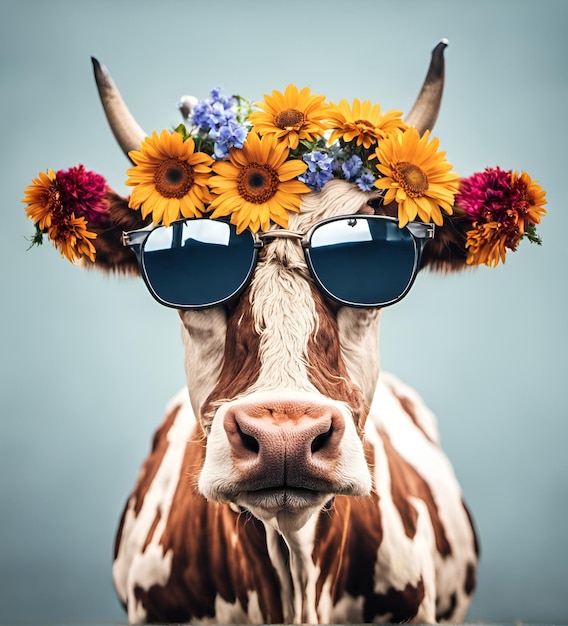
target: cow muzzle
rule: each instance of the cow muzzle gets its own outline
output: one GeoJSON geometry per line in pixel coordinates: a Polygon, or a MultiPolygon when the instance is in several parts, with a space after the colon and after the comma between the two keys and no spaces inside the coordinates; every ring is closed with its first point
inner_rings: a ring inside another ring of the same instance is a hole
{"type": "Polygon", "coordinates": [[[217,414],[209,437],[205,463],[199,481],[200,490],[211,499],[234,502],[255,512],[301,511],[321,507],[335,494],[366,495],[370,490],[370,479],[361,444],[348,409],[339,403],[311,397],[288,398],[263,396],[247,398],[228,403],[217,414]]]}
{"type": "Polygon", "coordinates": [[[334,407],[324,407],[304,402],[287,402],[272,404],[244,404],[235,406],[225,414],[224,425],[237,478],[251,490],[285,487],[316,490],[327,489],[339,458],[341,441],[345,430],[345,421],[342,414],[334,407]]]}

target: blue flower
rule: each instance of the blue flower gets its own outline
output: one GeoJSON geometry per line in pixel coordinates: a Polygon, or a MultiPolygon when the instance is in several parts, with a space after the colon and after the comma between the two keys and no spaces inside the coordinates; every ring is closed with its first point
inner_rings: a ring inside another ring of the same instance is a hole
{"type": "Polygon", "coordinates": [[[232,119],[229,119],[226,124],[210,131],[210,136],[214,141],[214,157],[219,160],[229,156],[229,152],[232,147],[238,148],[242,148],[244,142],[247,134],[247,129],[232,119]]]}
{"type": "Polygon", "coordinates": [[[228,121],[236,119],[236,111],[234,110],[235,100],[233,97],[225,97],[220,95],[220,88],[211,89],[211,98],[206,100],[199,100],[191,112],[192,122],[199,130],[209,131],[217,128],[227,123],[228,121]]]}
{"type": "Polygon", "coordinates": [[[318,171],[331,171],[332,167],[333,157],[327,153],[319,151],[313,151],[303,155],[303,160],[308,164],[308,170],[313,172],[318,171]]]}
{"type": "Polygon", "coordinates": [[[361,191],[369,191],[373,190],[374,186],[375,178],[372,173],[368,168],[362,168],[359,175],[355,180],[355,182],[358,186],[361,191]]]}
{"type": "Polygon", "coordinates": [[[349,181],[355,178],[359,175],[362,167],[362,160],[358,155],[354,154],[342,164],[342,170],[346,180],[349,181]]]}
{"type": "Polygon", "coordinates": [[[304,183],[313,190],[319,192],[327,182],[333,178],[333,172],[329,171],[312,171],[308,170],[297,178],[304,183]]]}
{"type": "Polygon", "coordinates": [[[308,170],[297,178],[315,191],[320,191],[327,182],[334,177],[333,167],[334,161],[333,156],[325,152],[315,150],[303,155],[303,160],[308,166],[308,170]]]}

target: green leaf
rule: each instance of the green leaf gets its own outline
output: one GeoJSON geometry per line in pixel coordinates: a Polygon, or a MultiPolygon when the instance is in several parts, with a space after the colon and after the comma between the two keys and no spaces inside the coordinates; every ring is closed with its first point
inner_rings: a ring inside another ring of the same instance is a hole
{"type": "Polygon", "coordinates": [[[538,245],[542,245],[542,240],[536,231],[536,227],[534,224],[530,224],[527,229],[523,237],[528,239],[531,243],[535,243],[538,245]]]}
{"type": "Polygon", "coordinates": [[[42,245],[43,241],[43,231],[39,227],[36,222],[35,227],[36,231],[32,237],[26,237],[26,240],[30,242],[30,246],[26,249],[29,250],[34,246],[38,245],[36,246],[42,245]]]}
{"type": "Polygon", "coordinates": [[[190,138],[190,135],[187,130],[184,124],[180,123],[174,130],[180,134],[181,134],[184,142],[189,138],[190,138]]]}

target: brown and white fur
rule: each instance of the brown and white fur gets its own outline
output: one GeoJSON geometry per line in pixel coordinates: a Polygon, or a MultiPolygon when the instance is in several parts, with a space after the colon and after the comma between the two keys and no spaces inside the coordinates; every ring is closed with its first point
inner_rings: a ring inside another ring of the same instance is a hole
{"type": "MultiPolygon", "coordinates": [[[[298,241],[276,237],[263,247],[251,284],[234,302],[203,311],[179,311],[188,386],[170,404],[124,512],[117,538],[113,574],[116,588],[132,622],[335,623],[386,621],[428,623],[463,620],[475,586],[477,559],[476,537],[453,470],[441,448],[435,418],[415,393],[396,379],[380,371],[378,345],[380,310],[346,308],[329,301],[313,286],[298,241]]],[[[303,198],[299,213],[290,215],[290,229],[304,233],[320,219],[374,211],[391,212],[391,207],[381,207],[379,194],[364,193],[349,182],[334,180],[303,198]]],[[[103,269],[137,272],[134,253],[120,246],[120,232],[144,225],[139,212],[128,208],[127,201],[109,190],[107,200],[112,226],[98,231],[96,264],[103,269]]],[[[465,267],[463,212],[457,208],[424,249],[423,266],[455,270],[465,267]]],[[[96,81],[113,131],[124,151],[139,146],[142,136],[105,69],[95,62],[96,81]]],[[[436,121],[443,81],[443,41],[435,50],[423,90],[407,120],[422,132],[436,121]]]]}

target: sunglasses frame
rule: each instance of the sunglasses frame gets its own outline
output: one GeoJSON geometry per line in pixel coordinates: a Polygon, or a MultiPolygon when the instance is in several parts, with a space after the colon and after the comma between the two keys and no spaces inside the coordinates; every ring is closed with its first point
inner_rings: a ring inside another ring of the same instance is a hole
{"type": "MultiPolygon", "coordinates": [[[[223,304],[238,296],[249,284],[257,264],[259,251],[265,245],[265,241],[280,238],[295,239],[301,244],[310,274],[319,290],[327,297],[342,305],[358,308],[382,308],[397,303],[408,294],[418,274],[423,249],[428,240],[433,239],[435,232],[435,224],[419,222],[410,222],[404,227],[412,236],[414,243],[414,262],[411,275],[407,285],[401,295],[388,301],[374,304],[365,304],[348,301],[338,297],[329,291],[319,278],[313,264],[310,253],[313,234],[320,228],[326,224],[334,222],[363,219],[372,221],[377,220],[399,223],[397,218],[381,215],[354,214],[327,218],[315,224],[305,233],[283,229],[279,229],[253,234],[247,231],[251,238],[253,249],[251,264],[246,276],[237,289],[228,296],[220,300],[204,305],[181,305],[166,301],[157,294],[148,277],[144,257],[144,246],[151,232],[164,226],[151,224],[138,230],[122,232],[122,244],[132,249],[137,258],[142,277],[152,296],[162,305],[181,310],[202,310],[223,304]]],[[[171,224],[190,222],[196,219],[210,219],[208,218],[191,218],[178,220],[171,224]]]]}

